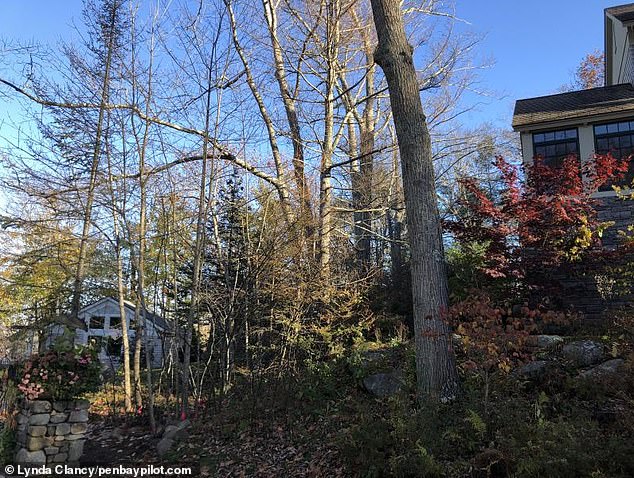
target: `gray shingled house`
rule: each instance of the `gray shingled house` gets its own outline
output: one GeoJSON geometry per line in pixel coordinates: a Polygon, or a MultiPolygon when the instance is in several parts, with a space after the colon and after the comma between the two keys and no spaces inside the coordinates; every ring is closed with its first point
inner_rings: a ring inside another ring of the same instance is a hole
{"type": "MultiPolygon", "coordinates": [[[[616,157],[626,157],[634,153],[634,3],[604,9],[605,86],[596,88],[518,100],[515,105],[512,127],[520,134],[523,161],[527,163],[532,162],[534,157],[542,156],[547,164],[559,164],[568,154],[576,154],[582,162],[590,159],[593,154],[610,152],[616,157]]],[[[616,222],[603,239],[604,246],[608,248],[615,246],[618,239],[617,231],[634,223],[634,201],[622,201],[610,187],[605,187],[594,195],[600,200],[599,219],[616,222]]],[[[569,293],[571,303],[582,309],[590,316],[600,316],[605,310],[609,301],[597,290],[596,279],[594,285],[571,282],[569,293]]],[[[622,184],[630,184],[634,178],[634,164],[622,184]]]]}

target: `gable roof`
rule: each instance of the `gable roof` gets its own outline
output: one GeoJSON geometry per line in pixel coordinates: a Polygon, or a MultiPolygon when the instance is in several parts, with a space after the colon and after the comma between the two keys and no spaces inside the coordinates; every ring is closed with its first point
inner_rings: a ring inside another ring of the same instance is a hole
{"type": "MultiPolygon", "coordinates": [[[[166,320],[162,317],[158,315],[146,310],[145,312],[146,318],[156,326],[164,330],[168,330],[168,325],[166,320]]],[[[84,307],[80,311],[80,313],[86,312],[90,309],[106,301],[113,302],[118,307],[119,304],[117,300],[111,297],[105,297],[94,302],[84,307]]],[[[136,306],[132,302],[125,300],[125,307],[133,313],[136,311],[136,306]]]]}
{"type": "Polygon", "coordinates": [[[600,87],[533,98],[523,99],[516,101],[512,125],[514,129],[526,126],[569,119],[584,118],[604,114],[627,112],[634,112],[634,86],[629,83],[616,85],[600,87]]]}
{"type": "Polygon", "coordinates": [[[605,14],[609,14],[613,16],[620,21],[624,23],[630,22],[634,20],[634,3],[627,4],[611,7],[605,8],[605,14]]]}

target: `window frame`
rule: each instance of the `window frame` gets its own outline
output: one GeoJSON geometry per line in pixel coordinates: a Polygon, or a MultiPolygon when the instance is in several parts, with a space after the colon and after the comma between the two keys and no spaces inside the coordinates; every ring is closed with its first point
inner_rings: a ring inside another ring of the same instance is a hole
{"type": "MultiPolygon", "coordinates": [[[[622,159],[620,153],[622,149],[628,149],[620,146],[615,148],[609,146],[609,140],[615,138],[620,138],[626,136],[630,136],[629,155],[634,155],[634,117],[629,117],[618,120],[606,121],[592,124],[593,140],[594,152],[597,154],[607,154],[615,149],[619,151],[619,155],[613,155],[617,159],[622,159]],[[599,140],[608,140],[608,150],[598,147],[599,140]],[[621,131],[620,125],[628,123],[628,129],[621,131]],[[605,132],[597,134],[597,128],[606,127],[605,132]],[[616,131],[609,131],[609,126],[616,125],[616,131]]],[[[629,171],[626,174],[621,186],[630,184],[634,177],[634,161],[631,162],[629,171]]],[[[607,192],[612,191],[612,187],[613,183],[610,181],[599,188],[599,192],[607,192]]]]}
{"type": "Polygon", "coordinates": [[[576,152],[570,152],[566,153],[559,158],[558,156],[547,156],[542,154],[541,156],[544,160],[545,164],[549,164],[553,159],[558,160],[573,154],[579,159],[580,153],[579,130],[578,126],[566,127],[554,129],[546,129],[531,132],[531,139],[533,151],[533,159],[539,156],[536,151],[537,147],[542,147],[555,146],[564,143],[570,143],[574,139],[575,143],[576,152]],[[556,133],[567,132],[573,130],[575,134],[574,138],[571,138],[564,137],[563,139],[556,139],[556,133]],[[552,140],[544,140],[537,142],[535,138],[539,135],[545,135],[551,133],[554,135],[552,140]]]}
{"type": "Polygon", "coordinates": [[[105,316],[101,315],[90,315],[89,318],[89,329],[92,330],[105,330],[106,318],[105,316]],[[96,319],[101,319],[101,327],[93,327],[93,320],[96,319]]]}

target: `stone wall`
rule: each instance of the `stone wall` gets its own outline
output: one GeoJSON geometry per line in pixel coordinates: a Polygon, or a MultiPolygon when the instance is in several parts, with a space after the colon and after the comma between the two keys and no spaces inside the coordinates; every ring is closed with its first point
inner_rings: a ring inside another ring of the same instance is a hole
{"type": "Polygon", "coordinates": [[[618,231],[625,231],[629,225],[634,224],[634,200],[625,200],[615,196],[598,199],[598,203],[596,207],[597,215],[600,222],[614,222],[614,225],[609,227],[605,232],[602,241],[603,245],[608,249],[614,249],[619,243],[618,231]]]}
{"type": "Polygon", "coordinates": [[[20,411],[16,418],[17,424],[17,451],[15,460],[17,464],[39,465],[57,463],[77,463],[82,455],[85,441],[90,403],[86,400],[61,401],[53,402],[41,400],[25,401],[20,404],[20,411]]]}
{"type": "MultiPolygon", "coordinates": [[[[634,289],[629,292],[615,288],[611,277],[583,264],[578,264],[572,267],[564,274],[555,272],[555,277],[560,281],[562,288],[562,304],[566,307],[570,307],[583,313],[587,322],[599,324],[615,310],[634,306],[634,289]]],[[[634,200],[625,200],[615,196],[599,198],[596,208],[598,219],[602,222],[615,222],[604,233],[602,240],[603,247],[608,250],[615,250],[620,244],[619,231],[625,231],[629,225],[634,224],[634,200]]],[[[627,261],[633,261],[634,257],[619,256],[618,260],[627,261]]],[[[618,268],[618,263],[606,264],[618,268]]]]}

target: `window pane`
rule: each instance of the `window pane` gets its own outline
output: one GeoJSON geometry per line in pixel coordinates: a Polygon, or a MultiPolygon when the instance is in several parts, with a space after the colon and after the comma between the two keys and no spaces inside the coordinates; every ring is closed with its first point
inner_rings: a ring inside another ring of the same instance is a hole
{"type": "Polygon", "coordinates": [[[543,146],[536,146],[535,148],[534,155],[537,156],[545,156],[546,152],[546,148],[543,146]]]}
{"type": "Polygon", "coordinates": [[[555,133],[555,140],[564,140],[566,136],[565,133],[565,131],[558,131],[556,132],[555,133]]]}
{"type": "Polygon", "coordinates": [[[534,134],[533,136],[535,144],[536,143],[540,143],[544,141],[544,135],[541,133],[537,134],[534,134]]]}
{"type": "Polygon", "coordinates": [[[631,136],[627,135],[620,137],[620,147],[623,148],[630,148],[631,144],[631,136]]]}
{"type": "Polygon", "coordinates": [[[117,328],[121,326],[121,318],[119,317],[110,317],[110,328],[117,328]]]}
{"type": "Polygon", "coordinates": [[[103,329],[104,327],[104,319],[106,319],[102,316],[94,316],[90,318],[90,328],[93,329],[103,329]]]}
{"type": "Polygon", "coordinates": [[[603,153],[607,152],[608,148],[608,143],[607,139],[597,139],[596,142],[597,148],[597,152],[599,153],[603,153]]]}
{"type": "Polygon", "coordinates": [[[607,125],[607,132],[610,133],[614,133],[618,132],[618,124],[614,123],[612,124],[607,125]]]}
{"type": "Polygon", "coordinates": [[[595,135],[599,135],[606,134],[607,132],[607,126],[605,125],[601,125],[599,126],[595,126],[595,135]]]}
{"type": "Polygon", "coordinates": [[[546,132],[548,133],[544,133],[544,141],[553,141],[554,139],[554,132],[546,132]]]}
{"type": "Polygon", "coordinates": [[[557,156],[565,156],[566,154],[566,143],[556,144],[556,152],[557,156]]]}
{"type": "Polygon", "coordinates": [[[609,149],[615,149],[619,147],[619,142],[618,137],[613,137],[608,139],[608,145],[609,149]]]}
{"type": "Polygon", "coordinates": [[[622,122],[618,124],[618,128],[619,132],[625,132],[629,131],[629,122],[622,122]]]}
{"type": "Polygon", "coordinates": [[[578,137],[577,136],[577,130],[575,129],[571,129],[573,130],[568,130],[564,133],[566,133],[566,139],[570,139],[578,137]]]}
{"type": "Polygon", "coordinates": [[[566,145],[566,152],[569,154],[576,154],[577,152],[577,145],[576,141],[574,142],[568,142],[566,145]]]}
{"type": "Polygon", "coordinates": [[[556,154],[556,146],[554,145],[550,145],[546,147],[546,156],[555,156],[556,154]]]}

